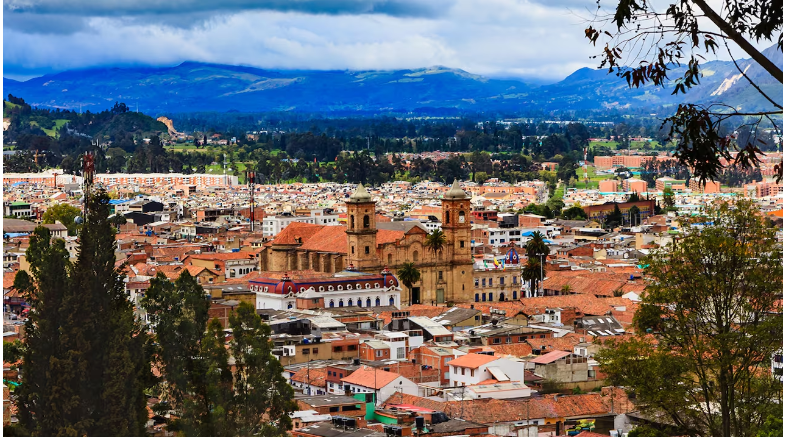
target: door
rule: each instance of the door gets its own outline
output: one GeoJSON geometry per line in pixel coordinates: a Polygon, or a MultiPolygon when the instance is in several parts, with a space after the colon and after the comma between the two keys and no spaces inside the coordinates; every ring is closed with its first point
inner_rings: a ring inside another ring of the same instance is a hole
{"type": "Polygon", "coordinates": [[[415,304],[420,304],[420,287],[413,287],[412,292],[412,303],[415,304]]]}
{"type": "Polygon", "coordinates": [[[436,292],[436,300],[438,304],[440,304],[445,303],[444,290],[445,289],[437,289],[436,292]]]}

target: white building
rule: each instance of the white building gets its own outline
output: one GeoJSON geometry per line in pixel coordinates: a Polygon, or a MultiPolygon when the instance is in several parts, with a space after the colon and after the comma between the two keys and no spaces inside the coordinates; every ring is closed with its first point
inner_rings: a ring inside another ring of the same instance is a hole
{"type": "Polygon", "coordinates": [[[326,214],[324,210],[318,209],[316,210],[311,210],[309,216],[291,215],[281,215],[265,217],[262,222],[263,235],[268,237],[275,236],[278,234],[291,223],[296,222],[330,226],[337,226],[341,224],[339,221],[339,215],[331,214],[326,214]]]}
{"type": "Polygon", "coordinates": [[[343,383],[350,388],[350,393],[376,393],[375,399],[377,405],[379,405],[393,395],[397,393],[408,394],[418,396],[419,392],[419,388],[415,383],[404,377],[396,373],[370,367],[363,366],[348,376],[342,379],[343,383]]]}
{"type": "Polygon", "coordinates": [[[379,275],[346,270],[334,274],[310,271],[301,271],[290,277],[287,273],[275,272],[265,272],[256,278],[249,281],[249,290],[257,294],[256,309],[272,309],[283,310],[296,308],[305,309],[335,308],[349,306],[369,307],[390,306],[399,308],[401,290],[398,280],[385,268],[379,275]]]}
{"type": "Polygon", "coordinates": [[[448,362],[449,370],[449,379],[451,387],[478,385],[483,382],[493,380],[501,382],[524,382],[524,362],[488,355],[471,353],[462,356],[448,362]]]}

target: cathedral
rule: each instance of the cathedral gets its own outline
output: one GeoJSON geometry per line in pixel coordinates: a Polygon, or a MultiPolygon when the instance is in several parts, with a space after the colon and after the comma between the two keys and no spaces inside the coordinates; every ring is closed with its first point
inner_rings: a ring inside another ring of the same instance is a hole
{"type": "MultiPolygon", "coordinates": [[[[261,272],[286,272],[309,271],[328,273],[337,273],[348,270],[379,274],[385,267],[396,275],[398,269],[406,262],[413,262],[421,275],[421,279],[413,285],[412,303],[441,304],[449,302],[469,302],[473,300],[473,261],[471,247],[470,199],[456,181],[442,199],[442,229],[446,238],[446,245],[437,254],[426,249],[425,243],[428,233],[426,229],[415,223],[406,230],[379,229],[376,220],[376,204],[362,184],[346,201],[347,213],[347,226],[326,226],[295,222],[290,224],[273,239],[265,244],[265,250],[260,253],[261,272]]],[[[401,303],[409,302],[411,297],[407,288],[402,286],[401,303]]]]}

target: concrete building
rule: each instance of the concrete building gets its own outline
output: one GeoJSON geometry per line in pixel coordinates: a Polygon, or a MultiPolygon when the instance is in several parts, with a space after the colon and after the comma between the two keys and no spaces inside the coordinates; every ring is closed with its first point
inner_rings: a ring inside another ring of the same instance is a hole
{"type": "Polygon", "coordinates": [[[373,393],[375,398],[374,401],[377,406],[396,393],[408,394],[418,396],[419,392],[418,386],[408,379],[398,374],[381,369],[374,368],[366,366],[363,366],[354,372],[341,380],[345,386],[352,394],[365,393],[373,393]]]}
{"type": "Polygon", "coordinates": [[[699,178],[692,178],[689,182],[689,189],[694,192],[705,194],[711,194],[720,192],[721,185],[719,182],[715,181],[708,180],[702,183],[699,178]]]}
{"type": "Polygon", "coordinates": [[[477,385],[481,383],[492,379],[503,382],[524,382],[524,363],[520,361],[516,361],[484,354],[469,353],[448,362],[450,386],[455,387],[477,385]]]}
{"type": "Polygon", "coordinates": [[[639,179],[632,178],[628,178],[623,181],[623,189],[625,192],[642,193],[647,191],[647,182],[639,179]]]}
{"type": "Polygon", "coordinates": [[[587,358],[576,354],[560,350],[556,350],[540,356],[530,361],[530,364],[534,365],[533,373],[542,378],[556,381],[561,383],[584,382],[588,380],[589,376],[589,367],[587,358]]]}
{"type": "Polygon", "coordinates": [[[616,180],[603,180],[599,182],[599,191],[602,192],[610,193],[611,192],[615,192],[619,191],[618,188],[618,181],[616,180]]]}

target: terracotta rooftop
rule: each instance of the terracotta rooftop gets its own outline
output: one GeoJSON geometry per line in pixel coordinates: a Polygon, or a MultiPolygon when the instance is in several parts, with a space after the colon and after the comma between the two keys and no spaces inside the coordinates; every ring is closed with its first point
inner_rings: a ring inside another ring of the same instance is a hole
{"type": "Polygon", "coordinates": [[[491,362],[499,359],[499,357],[492,356],[488,355],[476,354],[472,353],[470,354],[466,354],[448,362],[448,364],[453,366],[474,369],[491,362]]]}
{"type": "Polygon", "coordinates": [[[571,353],[566,351],[556,350],[558,351],[553,351],[546,354],[540,356],[535,359],[531,360],[532,363],[537,364],[549,364],[557,360],[566,356],[570,355],[571,353]]]}
{"type": "Polygon", "coordinates": [[[342,379],[343,382],[377,390],[382,388],[398,378],[399,374],[383,370],[365,366],[362,366],[350,375],[342,379]]]}

